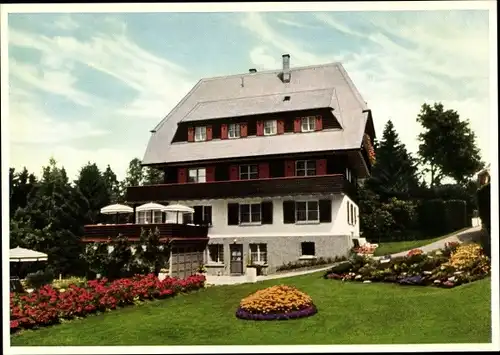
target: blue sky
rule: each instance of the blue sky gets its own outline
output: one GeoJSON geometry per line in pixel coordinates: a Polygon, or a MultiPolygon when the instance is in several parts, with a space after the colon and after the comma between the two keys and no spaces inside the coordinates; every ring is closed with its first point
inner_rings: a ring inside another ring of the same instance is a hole
{"type": "Polygon", "coordinates": [[[489,77],[489,35],[488,12],[484,10],[441,11],[316,12],[206,13],[72,13],[8,14],[10,165],[17,168],[24,166],[38,174],[52,155],[74,178],[83,164],[91,160],[104,169],[108,163],[121,179],[131,158],[143,156],[152,128],[160,121],[200,78],[247,72],[250,67],[260,70],[280,68],[281,54],[290,53],[292,67],[341,61],[373,112],[378,136],[388,119],[392,119],[403,142],[414,152],[418,146],[416,138],[420,128],[415,119],[423,102],[441,101],[448,108],[456,109],[463,118],[469,118],[485,161],[490,162],[489,77]]]}

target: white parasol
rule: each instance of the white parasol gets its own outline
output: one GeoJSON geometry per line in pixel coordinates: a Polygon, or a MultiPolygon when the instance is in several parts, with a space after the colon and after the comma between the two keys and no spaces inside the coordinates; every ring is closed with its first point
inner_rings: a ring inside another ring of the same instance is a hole
{"type": "Polygon", "coordinates": [[[194,213],[194,209],[191,207],[178,204],[173,204],[175,205],[170,205],[164,208],[163,211],[166,212],[176,212],[176,220],[178,224],[179,222],[179,213],[184,214],[190,214],[194,213]]]}
{"type": "Polygon", "coordinates": [[[47,261],[48,257],[47,254],[40,252],[19,247],[17,247],[13,249],[10,249],[9,256],[10,262],[20,262],[41,261],[47,261]]]}

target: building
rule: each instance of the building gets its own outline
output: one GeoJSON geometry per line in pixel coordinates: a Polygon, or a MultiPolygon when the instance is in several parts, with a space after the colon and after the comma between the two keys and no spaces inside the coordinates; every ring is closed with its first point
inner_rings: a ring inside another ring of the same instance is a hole
{"type": "Polygon", "coordinates": [[[143,159],[143,164],[164,171],[164,184],[128,187],[126,201],[134,206],[149,202],[186,205],[194,207],[193,224],[207,226],[209,239],[204,258],[208,273],[216,275],[244,274],[248,265],[260,264],[271,273],[281,265],[294,261],[345,255],[359,236],[359,218],[356,200],[357,180],[368,177],[375,157],[372,143],[375,135],[371,112],[341,64],[337,63],[314,66],[290,68],[290,55],[283,55],[283,66],[278,70],[259,72],[251,68],[248,73],[200,80],[166,117],[154,128],[143,159]]]}

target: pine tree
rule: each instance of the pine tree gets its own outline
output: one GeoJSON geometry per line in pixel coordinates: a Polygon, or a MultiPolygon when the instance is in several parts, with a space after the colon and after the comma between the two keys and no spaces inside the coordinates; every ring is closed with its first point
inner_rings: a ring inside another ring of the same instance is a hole
{"type": "Polygon", "coordinates": [[[110,204],[111,200],[110,191],[106,182],[98,167],[95,163],[91,164],[90,162],[81,169],[78,177],[75,181],[75,188],[81,193],[88,203],[83,206],[81,213],[84,217],[84,224],[95,224],[103,220],[102,216],[100,213],[100,209],[110,204]]]}
{"type": "Polygon", "coordinates": [[[103,174],[103,178],[107,187],[110,198],[111,203],[116,203],[123,202],[123,198],[122,193],[119,182],[116,175],[111,168],[109,164],[103,174]]]}

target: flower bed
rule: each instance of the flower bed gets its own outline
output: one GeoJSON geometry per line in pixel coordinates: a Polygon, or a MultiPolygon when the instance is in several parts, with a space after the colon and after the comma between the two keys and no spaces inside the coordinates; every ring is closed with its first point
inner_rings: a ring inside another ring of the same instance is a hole
{"type": "Polygon", "coordinates": [[[29,294],[10,293],[10,305],[11,313],[10,328],[12,332],[22,329],[27,329],[54,324],[77,317],[84,317],[89,314],[111,310],[147,300],[171,297],[179,293],[192,291],[204,287],[205,279],[204,275],[194,275],[182,280],[175,278],[168,277],[161,281],[152,273],[151,275],[120,279],[110,282],[105,279],[88,281],[83,287],[71,285],[66,289],[56,290],[49,284],[29,294]]]}
{"type": "Polygon", "coordinates": [[[243,299],[240,303],[239,307],[236,312],[236,317],[241,319],[258,320],[285,320],[306,317],[315,314],[317,310],[310,297],[306,294],[293,287],[284,285],[278,285],[258,291],[243,299]]]}
{"type": "Polygon", "coordinates": [[[375,259],[354,254],[349,261],[335,266],[325,273],[324,277],[328,279],[335,279],[345,281],[378,282],[390,282],[402,285],[418,285],[425,286],[430,285],[449,288],[480,279],[490,274],[490,263],[479,245],[475,244],[460,245],[456,244],[447,244],[444,249],[426,254],[420,249],[411,250],[405,256],[401,257],[375,259]]]}

